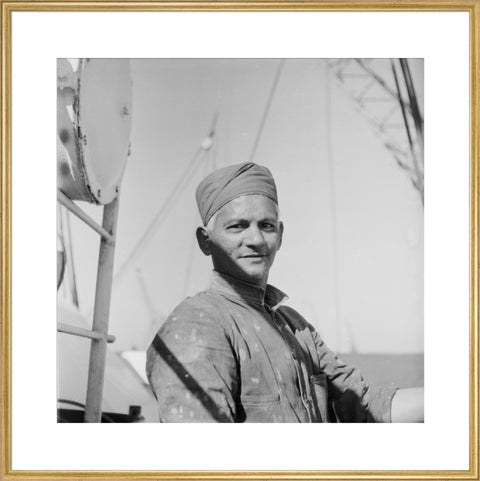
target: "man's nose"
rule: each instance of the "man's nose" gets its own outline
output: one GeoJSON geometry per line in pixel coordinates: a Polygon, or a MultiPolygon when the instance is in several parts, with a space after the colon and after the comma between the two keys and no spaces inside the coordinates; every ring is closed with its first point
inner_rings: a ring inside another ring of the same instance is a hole
{"type": "Polygon", "coordinates": [[[262,245],[264,242],[264,237],[262,231],[257,227],[259,226],[250,226],[248,230],[246,232],[246,244],[249,245],[255,246],[262,245]]]}

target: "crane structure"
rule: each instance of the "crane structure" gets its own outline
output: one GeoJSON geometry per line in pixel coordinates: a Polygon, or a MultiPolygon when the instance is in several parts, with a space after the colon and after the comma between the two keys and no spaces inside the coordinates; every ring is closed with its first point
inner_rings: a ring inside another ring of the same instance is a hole
{"type": "Polygon", "coordinates": [[[406,173],[420,196],[423,206],[424,200],[424,141],[423,116],[408,59],[325,59],[327,66],[356,105],[357,110],[372,126],[377,136],[385,147],[391,154],[400,168],[406,173]]]}

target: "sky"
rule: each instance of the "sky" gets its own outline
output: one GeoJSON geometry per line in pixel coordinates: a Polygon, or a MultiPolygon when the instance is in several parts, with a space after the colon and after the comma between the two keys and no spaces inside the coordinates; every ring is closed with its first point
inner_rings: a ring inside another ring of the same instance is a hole
{"type": "MultiPolygon", "coordinates": [[[[201,223],[193,194],[201,179],[214,168],[251,160],[268,167],[276,179],[281,217],[285,225],[284,239],[268,281],[289,295],[288,304],[300,312],[320,333],[328,345],[337,352],[384,353],[423,353],[423,207],[419,193],[381,141],[350,95],[363,89],[361,84],[341,82],[323,59],[136,59],[130,60],[133,91],[131,149],[122,181],[109,330],[116,336],[114,350],[145,349],[163,320],[179,302],[206,287],[211,273],[211,260],[203,255],[196,244],[195,229],[201,223]],[[118,274],[121,268],[166,202],[168,208],[138,255],[118,274]],[[216,118],[213,142],[205,140],[216,118]],[[272,93],[275,76],[279,78],[272,93]],[[184,178],[180,188],[173,189],[184,178]]],[[[91,319],[98,257],[98,236],[76,218],[71,217],[72,239],[80,312],[91,319]]],[[[420,102],[423,98],[423,66],[421,60],[409,60],[420,102]]],[[[101,207],[78,202],[84,210],[101,223],[101,207]]],[[[391,86],[393,81],[387,60],[378,67],[391,86]]],[[[67,281],[59,290],[59,297],[68,297],[67,281]]]]}

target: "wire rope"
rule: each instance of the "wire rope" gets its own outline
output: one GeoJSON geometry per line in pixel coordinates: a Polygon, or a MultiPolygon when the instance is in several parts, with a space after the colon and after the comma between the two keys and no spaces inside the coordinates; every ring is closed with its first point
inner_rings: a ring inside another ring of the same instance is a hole
{"type": "MultiPolygon", "coordinates": [[[[424,200],[423,179],[420,170],[417,157],[416,155],[412,137],[406,113],[406,109],[402,100],[399,96],[402,115],[410,149],[410,151],[415,173],[415,185],[419,192],[421,197],[422,204],[423,206],[424,200]]],[[[395,66],[392,59],[391,65],[396,87],[399,93],[400,91],[400,87],[396,70],[395,66]]],[[[405,77],[406,84],[408,81],[405,77]]],[[[406,72],[403,70],[404,76],[406,72]]],[[[408,85],[407,88],[408,91],[408,85]]]]}
{"type": "MultiPolygon", "coordinates": [[[[186,272],[183,292],[185,297],[188,295],[188,291],[191,279],[192,267],[194,255],[196,240],[195,236],[192,236],[190,248],[189,255],[187,262],[187,268],[186,272]]],[[[215,168],[214,160],[213,156],[213,152],[209,159],[205,163],[205,169],[204,176],[208,175],[209,172],[214,170],[215,168]]],[[[192,224],[195,226],[195,219],[192,224]]],[[[196,213],[195,218],[196,220],[196,213]]]]}
{"type": "Polygon", "coordinates": [[[270,90],[263,112],[259,127],[255,138],[250,156],[250,162],[253,162],[265,125],[272,103],[279,81],[285,63],[285,59],[281,59],[276,71],[270,90]]]}
{"type": "Polygon", "coordinates": [[[325,66],[326,90],[325,89],[326,97],[325,107],[326,123],[326,142],[328,175],[330,187],[331,223],[331,236],[333,264],[333,279],[334,317],[336,332],[337,350],[341,347],[342,340],[341,327],[341,314],[339,289],[338,232],[336,197],[336,187],[333,158],[332,133],[331,92],[331,84],[329,68],[325,66]]]}
{"type": "Polygon", "coordinates": [[[173,188],[167,198],[158,210],[155,216],[124,262],[119,268],[114,277],[114,281],[118,281],[136,260],[143,251],[150,240],[158,229],[167,214],[178,198],[178,196],[188,182],[201,164],[199,161],[205,151],[201,146],[199,146],[186,168],[173,188]]]}

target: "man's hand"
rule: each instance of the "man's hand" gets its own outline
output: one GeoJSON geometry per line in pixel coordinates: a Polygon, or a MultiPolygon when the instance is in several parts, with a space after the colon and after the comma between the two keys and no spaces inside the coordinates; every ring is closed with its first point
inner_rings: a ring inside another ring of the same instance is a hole
{"type": "Polygon", "coordinates": [[[391,413],[391,421],[394,423],[409,422],[411,423],[424,421],[424,388],[406,388],[404,389],[399,389],[395,394],[392,400],[391,413]]]}

